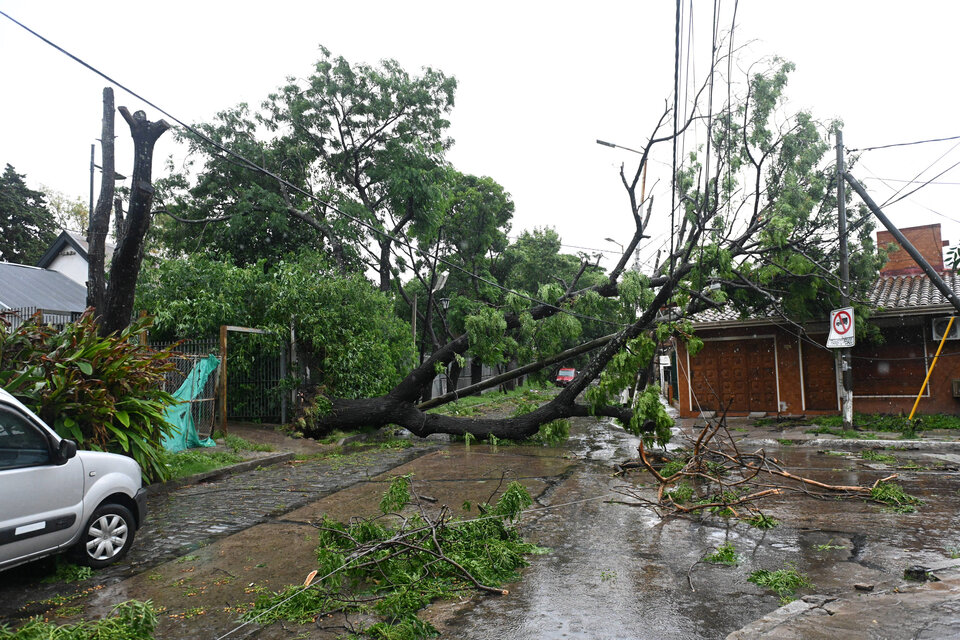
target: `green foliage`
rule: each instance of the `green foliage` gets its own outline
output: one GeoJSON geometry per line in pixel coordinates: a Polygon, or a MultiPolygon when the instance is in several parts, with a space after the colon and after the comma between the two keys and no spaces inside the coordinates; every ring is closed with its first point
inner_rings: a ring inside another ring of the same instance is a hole
{"type": "Polygon", "coordinates": [[[775,528],[780,523],[774,518],[763,513],[759,513],[743,520],[752,527],[763,530],[775,528]]]}
{"type": "Polygon", "coordinates": [[[0,261],[33,265],[41,258],[51,242],[56,238],[56,224],[46,205],[44,193],[29,189],[23,179],[25,175],[16,173],[15,169],[10,164],[6,164],[4,172],[0,177],[0,261]]]}
{"type": "Polygon", "coordinates": [[[384,494],[379,505],[380,510],[385,514],[401,511],[411,499],[410,490],[410,475],[406,475],[393,478],[388,489],[384,494]]]}
{"type": "Polygon", "coordinates": [[[662,476],[666,478],[670,477],[679,472],[686,466],[687,460],[683,459],[679,459],[675,460],[672,460],[663,465],[663,466],[659,471],[662,476]]]}
{"type": "Polygon", "coordinates": [[[673,490],[667,492],[667,496],[673,500],[676,504],[682,504],[690,502],[694,495],[694,488],[688,483],[684,481],[678,483],[673,490]]]}
{"type": "Polygon", "coordinates": [[[923,501],[919,498],[905,493],[899,484],[888,482],[879,482],[870,490],[870,498],[875,501],[887,505],[887,509],[896,513],[911,513],[915,511],[917,506],[922,505],[923,501]]]}
{"type": "MultiPolygon", "coordinates": [[[[522,541],[516,528],[510,524],[533,502],[521,484],[512,481],[495,505],[477,505],[482,517],[469,520],[445,519],[431,526],[418,515],[412,516],[398,528],[383,525],[377,520],[354,520],[348,525],[326,519],[321,523],[317,552],[319,577],[311,588],[290,587],[275,594],[261,595],[247,618],[257,617],[261,623],[279,619],[307,622],[333,611],[373,613],[382,620],[362,630],[363,637],[412,640],[436,635],[436,630],[428,623],[417,618],[416,613],[435,599],[461,597],[463,590],[475,587],[470,577],[491,588],[519,578],[517,570],[527,564],[525,555],[545,551],[522,541]]],[[[402,496],[409,497],[409,486],[395,479],[384,498],[392,511],[402,496]]]]}
{"type": "MultiPolygon", "coordinates": [[[[263,339],[267,345],[280,345],[288,334],[291,320],[315,382],[331,397],[354,398],[380,395],[395,386],[413,363],[413,347],[408,326],[394,315],[392,302],[361,276],[341,276],[318,254],[304,253],[268,266],[264,261],[244,268],[216,262],[200,256],[165,261],[144,270],[138,288],[138,307],[156,312],[155,340],[215,336],[221,324],[259,327],[272,332],[263,339]]],[[[232,367],[251,367],[256,344],[239,341],[231,350],[232,367]]]]}
{"type": "Polygon", "coordinates": [[[840,545],[836,545],[832,544],[833,540],[831,539],[825,544],[819,544],[812,547],[817,551],[821,551],[843,550],[847,547],[840,545]]]}
{"type": "Polygon", "coordinates": [[[58,557],[57,559],[55,572],[40,581],[44,583],[56,583],[58,582],[69,583],[81,581],[92,577],[93,573],[92,568],[67,562],[58,557]]]}
{"type": "Polygon", "coordinates": [[[569,437],[570,429],[570,424],[568,420],[564,419],[559,419],[540,425],[538,433],[533,436],[531,440],[542,445],[554,447],[559,446],[566,442],[569,437]]]}
{"type": "Polygon", "coordinates": [[[63,437],[74,439],[82,448],[126,454],[137,461],[147,479],[153,481],[166,479],[167,472],[162,460],[162,439],[171,427],[162,419],[166,406],[174,401],[170,395],[160,390],[166,372],[174,368],[168,350],[156,351],[135,342],[136,334],[150,326],[149,320],[140,320],[120,334],[101,339],[91,316],[86,313],[80,320],[57,330],[43,324],[38,315],[11,331],[4,323],[0,323],[0,385],[37,413],[63,437]]]}
{"type": "MultiPolygon", "coordinates": [[[[597,413],[602,407],[619,404],[620,394],[636,382],[637,371],[650,365],[657,345],[650,336],[643,334],[629,341],[623,349],[613,356],[600,376],[598,384],[587,389],[585,396],[592,412],[597,413]]],[[[641,435],[647,443],[655,442],[663,446],[670,440],[673,421],[667,414],[660,400],[660,388],[656,385],[651,385],[634,396],[633,415],[628,425],[620,423],[626,430],[635,435],[641,435]]]]}
{"type": "Polygon", "coordinates": [[[716,548],[714,552],[704,558],[705,561],[716,564],[723,564],[729,566],[735,566],[739,560],[739,556],[734,545],[730,542],[726,542],[716,548]]]}
{"type": "Polygon", "coordinates": [[[60,626],[37,617],[32,618],[15,631],[6,625],[0,626],[0,640],[153,640],[158,621],[155,609],[150,601],[142,602],[132,600],[116,605],[108,618],[60,626]]]}
{"type": "Polygon", "coordinates": [[[786,599],[794,595],[799,589],[813,587],[808,578],[791,566],[787,568],[771,571],[761,569],[753,572],[748,576],[748,581],[773,591],[782,599],[786,599]]]}
{"type": "Polygon", "coordinates": [[[470,351],[481,361],[490,365],[499,364],[505,362],[504,350],[507,345],[506,333],[507,325],[502,313],[492,308],[484,307],[475,314],[465,319],[465,328],[470,340],[470,351]]]}

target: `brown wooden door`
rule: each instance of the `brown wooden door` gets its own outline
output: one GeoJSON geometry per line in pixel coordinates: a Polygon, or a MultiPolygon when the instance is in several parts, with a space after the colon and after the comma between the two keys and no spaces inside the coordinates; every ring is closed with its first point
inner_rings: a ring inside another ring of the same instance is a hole
{"type": "MultiPolygon", "coordinates": [[[[834,351],[825,349],[805,342],[802,347],[805,407],[809,410],[823,410],[834,411],[838,409],[837,386],[834,351]]],[[[825,344],[826,336],[820,336],[811,338],[821,344],[825,344]]]]}
{"type": "Polygon", "coordinates": [[[745,346],[747,351],[746,366],[748,376],[749,402],[749,411],[759,411],[774,412],[778,411],[776,387],[776,373],[775,344],[773,339],[756,339],[745,341],[745,346]]]}
{"type": "Polygon", "coordinates": [[[721,411],[730,403],[729,410],[733,412],[766,411],[777,412],[776,375],[773,339],[767,338],[756,339],[746,338],[741,340],[706,340],[702,351],[691,359],[692,388],[695,395],[693,409],[721,411]]]}

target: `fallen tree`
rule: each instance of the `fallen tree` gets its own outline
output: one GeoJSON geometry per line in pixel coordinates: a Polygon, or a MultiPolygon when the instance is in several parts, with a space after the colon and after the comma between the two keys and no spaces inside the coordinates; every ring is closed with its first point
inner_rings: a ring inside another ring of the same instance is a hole
{"type": "MultiPolygon", "coordinates": [[[[667,437],[668,421],[659,402],[651,401],[656,389],[638,394],[630,407],[620,402],[620,393],[636,381],[636,372],[646,369],[657,343],[670,338],[688,341],[694,353],[698,345],[687,319],[697,311],[729,305],[740,312],[787,313],[795,318],[815,316],[837,298],[836,279],[830,275],[837,258],[830,245],[836,240],[832,168],[825,164],[832,123],[820,124],[803,111],[773,123],[791,65],[778,60],[770,70],[751,75],[741,103],[726,106],[715,118],[716,126],[708,131],[705,169],[694,153],[679,173],[676,187],[679,203],[670,247],[649,279],[625,269],[628,259],[645,238],[653,205],[637,191],[654,146],[671,142],[699,121],[693,116],[676,131],[663,132],[671,110],[666,108],[643,149],[637,168],[629,176],[621,166],[621,175],[635,229],[619,262],[603,283],[579,289],[570,285],[558,299],[499,317],[501,332],[518,334],[524,326],[574,309],[577,301],[586,297],[620,298],[625,306],[636,305],[639,311],[632,321],[594,345],[590,362],[552,401],[525,415],[507,419],[469,419],[424,412],[438,402],[417,403],[427,385],[455,359],[475,347],[478,331],[465,333],[445,344],[384,397],[350,400],[332,398],[312,417],[311,433],[320,434],[332,428],[397,423],[419,436],[442,433],[521,439],[532,435],[541,424],[561,418],[591,415],[615,418],[630,431],[667,437]],[[586,403],[577,399],[585,390],[586,403]],[[593,379],[600,383],[588,390],[593,379]]],[[[861,227],[860,251],[854,255],[853,268],[867,283],[878,262],[868,234],[861,227]]],[[[553,361],[547,358],[515,372],[515,376],[553,361]]]]}
{"type": "MultiPolygon", "coordinates": [[[[382,69],[356,68],[325,53],[307,93],[292,85],[271,98],[269,113],[255,120],[281,135],[263,146],[263,157],[275,157],[283,170],[260,172],[255,191],[244,190],[236,181],[255,168],[232,157],[223,162],[224,144],[252,148],[253,121],[244,121],[245,109],[222,114],[221,123],[191,137],[196,148],[220,139],[208,162],[214,165],[191,192],[179,196],[165,211],[189,209],[190,193],[211,196],[213,183],[230,185],[214,211],[191,210],[194,223],[239,222],[236,209],[249,213],[271,201],[276,212],[307,226],[343,270],[364,262],[378,272],[380,291],[392,290],[425,325],[420,350],[426,357],[387,392],[373,397],[343,397],[319,380],[301,425],[306,435],[321,436],[333,429],[397,424],[420,436],[442,433],[524,439],[552,420],[589,415],[615,418],[628,430],[666,440],[670,423],[645,375],[659,343],[684,340],[695,353],[698,343],[688,319],[700,310],[725,307],[740,313],[770,313],[797,320],[816,316],[837,302],[835,199],[828,141],[833,122],[817,122],[809,113],[784,114],[781,100],[792,65],[775,59],[766,70],[748,75],[745,92],[715,112],[712,108],[712,73],[694,97],[686,120],[678,123],[672,107],[665,107],[633,167],[619,169],[634,230],[616,266],[603,277],[585,256],[579,268],[535,289],[510,289],[510,275],[496,280],[496,266],[480,255],[503,241],[501,229],[513,208],[497,185],[443,170],[441,151],[448,146],[442,114],[450,108],[454,83],[432,70],[413,80],[389,60],[382,69]],[[425,400],[438,373],[457,374],[466,354],[488,363],[530,362],[498,378],[500,384],[557,361],[559,354],[592,353],[572,383],[551,401],[529,413],[508,419],[477,419],[447,416],[427,411],[456,397],[452,392],[437,400],[425,400]],[[645,177],[653,149],[668,146],[698,127],[708,143],[682,160],[672,178],[669,236],[658,252],[650,231],[669,216],[654,217],[653,199],[645,195],[645,177]],[[547,352],[529,345],[563,317],[580,332],[580,321],[610,326],[611,334],[587,337],[586,344],[547,352]],[[352,107],[370,98],[341,79],[356,72],[372,87],[390,76],[394,83],[378,88],[380,115],[352,107]],[[443,268],[461,280],[456,316],[437,304],[443,268]],[[657,265],[648,277],[626,267],[632,255],[640,248],[658,253],[657,265]],[[420,111],[401,99],[408,83],[432,87],[420,111]],[[427,150],[409,133],[420,126],[436,144],[427,150]],[[413,282],[428,299],[422,313],[409,289],[413,282]],[[401,286],[399,274],[409,268],[417,277],[401,286]],[[620,397],[626,389],[638,389],[625,404],[620,397]],[[247,122],[239,133],[229,127],[235,122],[247,122]],[[322,189],[331,194],[327,201],[314,195],[322,189]]],[[[878,265],[869,223],[859,227],[851,262],[852,281],[867,287],[878,265]]]]}

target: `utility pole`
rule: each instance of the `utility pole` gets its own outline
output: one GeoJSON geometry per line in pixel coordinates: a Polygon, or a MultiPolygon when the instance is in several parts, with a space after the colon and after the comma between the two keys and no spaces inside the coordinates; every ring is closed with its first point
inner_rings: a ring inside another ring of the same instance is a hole
{"type": "MultiPolygon", "coordinates": [[[[835,133],[837,145],[837,191],[838,207],[840,266],[841,308],[850,306],[849,289],[849,269],[848,258],[847,225],[845,206],[844,160],[842,130],[837,129],[835,133]]],[[[853,404],[851,354],[850,348],[841,348],[838,354],[841,375],[842,389],[842,413],[843,427],[848,430],[852,428],[853,420],[853,404]]]]}

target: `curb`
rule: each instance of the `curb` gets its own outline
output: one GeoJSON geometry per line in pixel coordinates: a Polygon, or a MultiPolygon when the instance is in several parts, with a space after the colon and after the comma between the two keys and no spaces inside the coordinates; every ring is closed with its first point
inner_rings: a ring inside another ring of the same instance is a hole
{"type": "Polygon", "coordinates": [[[189,485],[198,484],[205,481],[226,477],[242,473],[261,467],[274,465],[294,459],[296,454],[292,452],[284,452],[256,458],[252,458],[236,464],[230,465],[213,470],[158,484],[146,485],[145,490],[149,496],[161,495],[189,485]]]}

